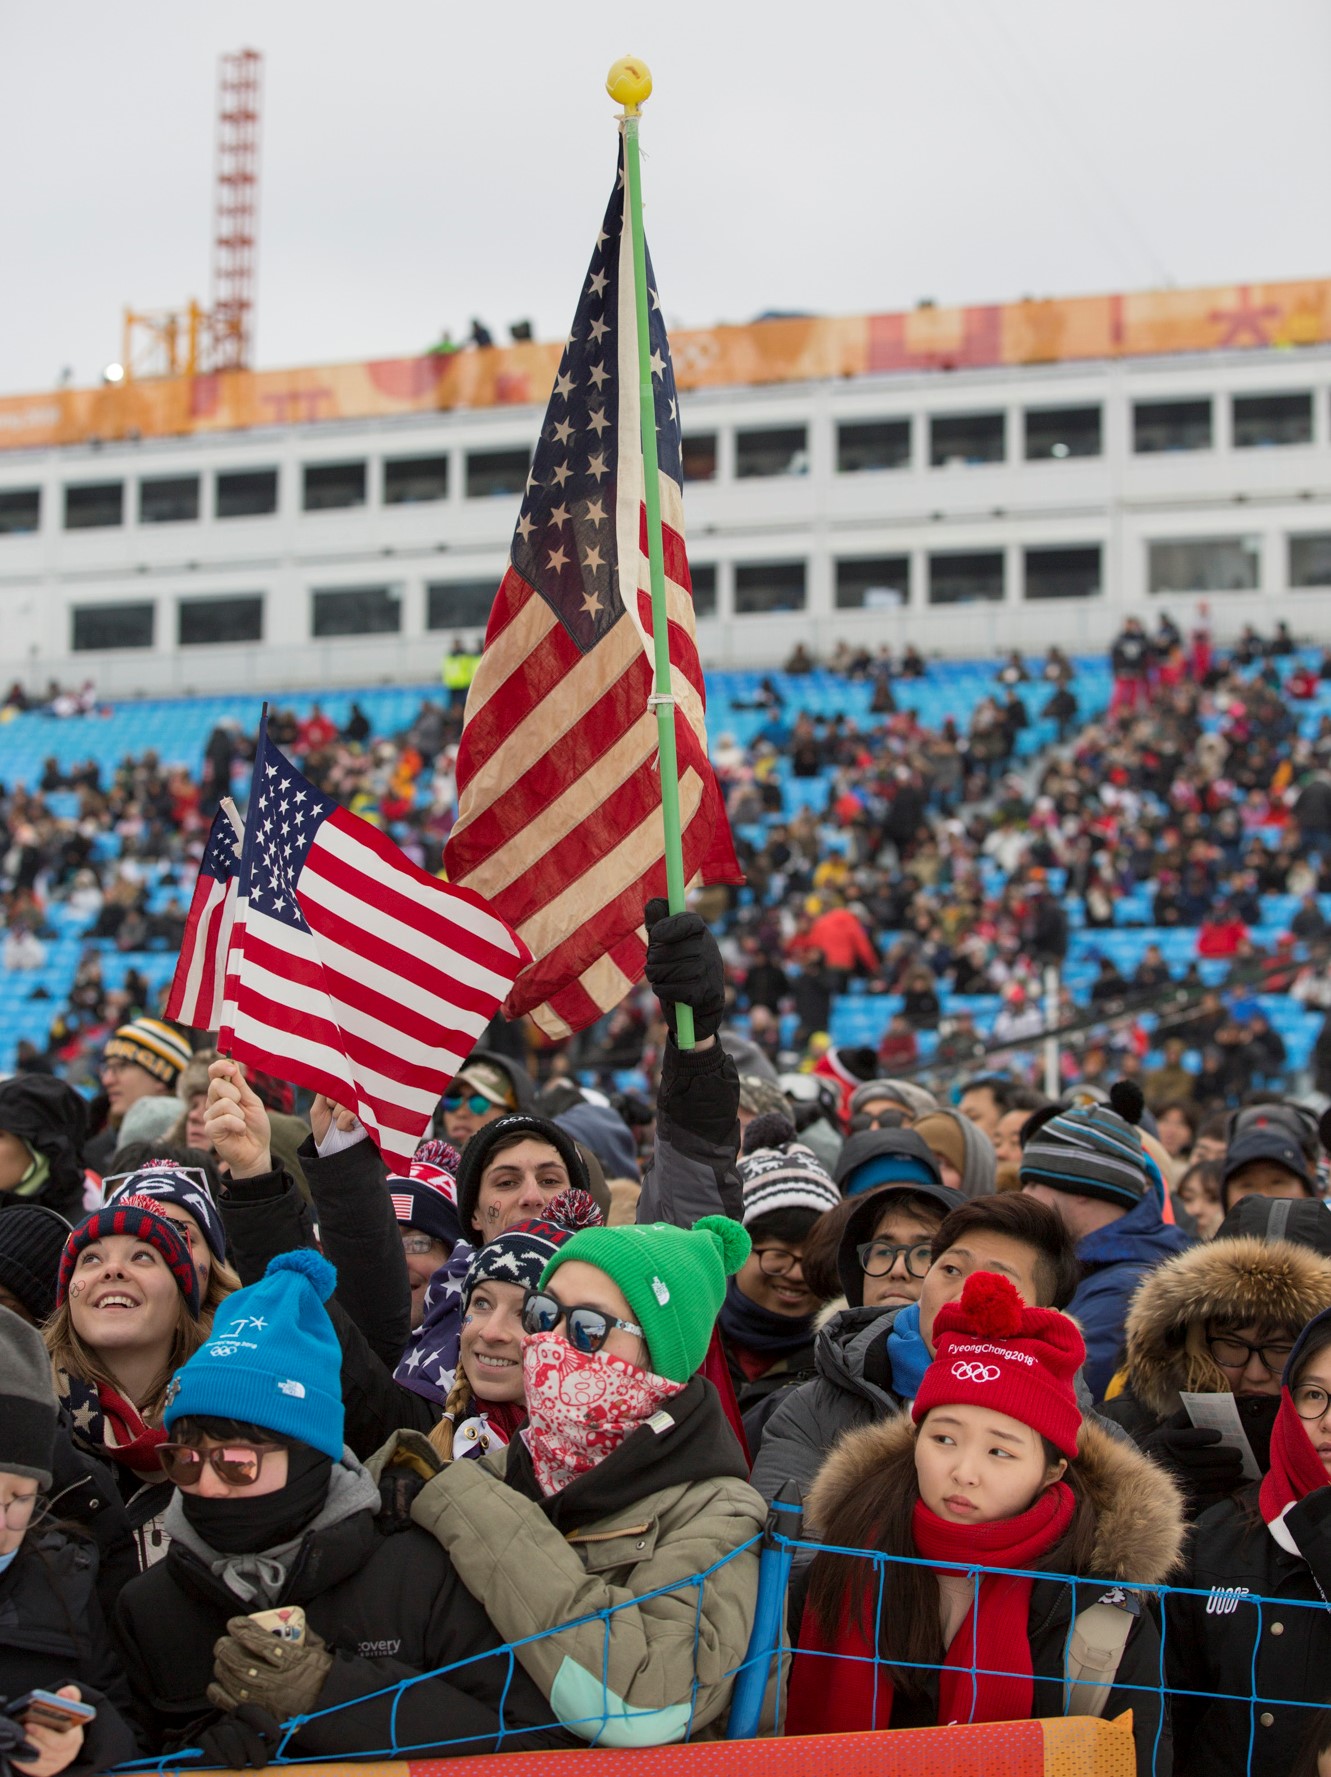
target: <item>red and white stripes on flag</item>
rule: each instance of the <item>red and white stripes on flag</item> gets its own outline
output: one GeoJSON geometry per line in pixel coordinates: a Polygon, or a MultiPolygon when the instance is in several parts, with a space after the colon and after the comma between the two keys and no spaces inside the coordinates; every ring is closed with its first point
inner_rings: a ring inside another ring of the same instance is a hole
{"type": "MultiPolygon", "coordinates": [[[[664,843],[655,713],[651,606],[640,421],[637,314],[621,182],[610,201],[536,450],[506,573],[490,616],[484,651],[470,690],[457,764],[460,810],[445,852],[449,877],[484,894],[533,954],[504,1007],[509,1018],[527,1012],[553,1038],[587,1027],[620,1001],[642,975],[646,951],[643,911],[647,898],[665,893],[664,843]]],[[[658,442],[671,667],[678,760],[685,879],[740,882],[720,791],[707,757],[704,680],[695,640],[691,585],[683,532],[682,459],[677,400],[664,325],[653,287],[649,329],[658,442]]]]}
{"type": "Polygon", "coordinates": [[[326,1095],[357,1114],[393,1172],[406,1172],[444,1090],[473,1047],[529,957],[526,947],[478,895],[426,875],[378,829],[322,796],[273,746],[264,732],[256,759],[227,988],[227,1017],[218,1040],[224,1052],[326,1095]]]}
{"type": "Polygon", "coordinates": [[[201,863],[165,1011],[166,1018],[202,1032],[216,1029],[222,1017],[225,972],[236,906],[237,879],[243,831],[233,817],[235,808],[228,802],[215,815],[201,863]]]}

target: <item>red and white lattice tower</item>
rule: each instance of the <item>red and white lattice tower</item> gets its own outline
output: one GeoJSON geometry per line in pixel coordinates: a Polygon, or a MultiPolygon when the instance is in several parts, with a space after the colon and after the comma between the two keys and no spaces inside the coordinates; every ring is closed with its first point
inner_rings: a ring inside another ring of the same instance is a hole
{"type": "Polygon", "coordinates": [[[261,53],[246,49],[221,57],[220,71],[216,185],[216,215],[213,246],[210,367],[215,370],[246,369],[251,361],[257,228],[261,53]]]}

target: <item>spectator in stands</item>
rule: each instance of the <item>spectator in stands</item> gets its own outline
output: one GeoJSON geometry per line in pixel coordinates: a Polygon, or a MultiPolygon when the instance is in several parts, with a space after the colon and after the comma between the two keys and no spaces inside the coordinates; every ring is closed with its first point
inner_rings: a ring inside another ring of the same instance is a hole
{"type": "MultiPolygon", "coordinates": [[[[1068,1706],[1063,1673],[1078,1597],[1061,1579],[986,1584],[983,1567],[1035,1568],[1110,1582],[1166,1579],[1178,1560],[1185,1532],[1174,1487],[1150,1462],[1081,1415],[1073,1385],[1085,1348],[1074,1321],[1049,1309],[1027,1307],[1009,1279],[981,1273],[935,1319],[936,1357],[924,1375],[910,1413],[852,1433],[837,1446],[813,1488],[806,1513],[828,1545],[900,1557],[881,1566],[828,1551],[815,1556],[796,1645],[785,1731],[790,1734],[927,1726],[959,1720],[995,1721],[1058,1715],[1068,1706]],[[979,1561],[982,1579],[949,1575],[923,1563],[979,1561]],[[884,1659],[882,1667],[809,1658],[813,1651],[884,1659]],[[1014,1664],[1030,1678],[994,1680],[985,1671],[1011,1671],[1014,1664]],[[1024,1635],[1027,1649],[1014,1663],[1012,1649],[1024,1635]]],[[[1126,1643],[1107,1678],[1106,1716],[1131,1706],[1140,1768],[1147,1771],[1170,1732],[1158,1683],[1161,1636],[1144,1610],[1127,1627],[1126,1643]]]]}
{"type": "Polygon", "coordinates": [[[552,1257],[525,1314],[524,1368],[529,1419],[527,1435],[480,1463],[453,1463],[427,1483],[412,1505],[412,1517],[443,1544],[462,1583],[482,1599],[496,1633],[522,1645],[518,1660],[558,1717],[581,1739],[639,1746],[677,1740],[720,1719],[728,1703],[732,1676],[746,1654],[756,1598],[757,1550],[735,1553],[755,1538],[765,1514],[711,1384],[697,1374],[726,1288],[749,1246],[741,1230],[721,1218],[706,1218],[692,1232],[665,1226],[585,1230],[552,1257]],[[616,1606],[613,1635],[593,1612],[616,1606]],[[568,1402],[600,1402],[596,1420],[568,1402]],[[632,1527],[649,1522],[654,1528],[646,1544],[632,1527]],[[694,1578],[704,1567],[711,1570],[701,1589],[694,1578]]]}
{"type": "Polygon", "coordinates": [[[816,1377],[783,1399],[764,1427],[753,1470],[753,1484],[770,1500],[788,1479],[796,1479],[805,1495],[835,1442],[848,1430],[906,1411],[935,1352],[933,1325],[941,1306],[958,1298],[973,1271],[994,1270],[1009,1278],[1028,1305],[1064,1306],[1075,1289],[1079,1273],[1071,1240],[1055,1215],[1020,1194],[959,1203],[954,1192],[918,1186],[893,1186],[866,1198],[843,1225],[836,1268],[848,1304],[819,1330],[815,1355],[816,1377]],[[914,1304],[892,1299],[906,1289],[909,1253],[898,1255],[888,1276],[871,1276],[868,1265],[881,1265],[886,1255],[871,1252],[873,1244],[899,1245],[941,1212],[944,1218],[932,1236],[928,1269],[918,1283],[914,1304]],[[887,1219],[891,1240],[875,1230],[867,1243],[864,1233],[887,1219]]]}
{"type": "Polygon", "coordinates": [[[160,1519],[170,1491],[160,1464],[163,1409],[173,1371],[200,1346],[209,1329],[200,1316],[199,1276],[184,1232],[149,1199],[127,1198],[111,1210],[95,1211],[70,1232],[61,1257],[55,1312],[43,1329],[61,1401],[78,1449],[110,1467],[126,1511],[139,1568],[160,1558],[168,1538],[160,1519]]]}
{"type": "Polygon", "coordinates": [[[1310,891],[1301,898],[1300,905],[1290,922],[1290,931],[1295,938],[1306,943],[1318,943],[1325,940],[1331,929],[1321,909],[1317,892],[1310,891]]]}
{"type": "Polygon", "coordinates": [[[1152,992],[1171,983],[1172,976],[1159,945],[1153,942],[1147,945],[1132,975],[1132,987],[1139,992],[1152,992]]]}
{"type": "Polygon", "coordinates": [[[1200,1240],[1214,1239],[1226,1215],[1222,1195],[1223,1169],[1220,1161],[1193,1158],[1179,1179],[1176,1189],[1176,1200],[1192,1221],[1194,1230],[1200,1240]]]}
{"type": "Polygon", "coordinates": [[[1292,1239],[1266,1239],[1254,1233],[1230,1238],[1227,1233],[1162,1264],[1146,1278],[1132,1303],[1126,1327],[1126,1364],[1119,1388],[1104,1405],[1104,1414],[1129,1430],[1142,1448],[1169,1469],[1185,1492],[1192,1518],[1230,1496],[1243,1484],[1241,1451],[1222,1443],[1217,1430],[1195,1426],[1182,1401],[1182,1394],[1232,1394],[1259,1468],[1265,1473],[1282,1372],[1302,1325],[1331,1304],[1331,1259],[1292,1239]]]}
{"type": "Polygon", "coordinates": [[[57,1777],[61,1771],[99,1772],[137,1757],[140,1749],[129,1721],[129,1693],[97,1599],[97,1563],[82,1542],[50,1523],[41,1495],[52,1492],[59,1415],[47,1353],[37,1330],[0,1307],[0,1617],[6,1625],[0,1649],[0,1688],[12,1705],[32,1690],[51,1692],[96,1710],[89,1722],[60,1729],[30,1710],[24,1724],[7,1714],[0,1723],[0,1755],[7,1769],[32,1777],[57,1777]]]}
{"type": "Polygon", "coordinates": [[[968,1199],[986,1196],[995,1189],[997,1159],[994,1144],[977,1124],[949,1106],[940,1107],[915,1120],[915,1132],[929,1149],[937,1164],[944,1184],[968,1199]]]}
{"type": "Polygon", "coordinates": [[[448,1260],[461,1237],[457,1214],[455,1177],[443,1167],[419,1161],[410,1175],[388,1175],[386,1182],[401,1236],[411,1292],[411,1329],[417,1331],[423,1321],[426,1290],[432,1277],[448,1260]]]}
{"type": "Polygon", "coordinates": [[[1110,658],[1114,680],[1111,713],[1127,710],[1133,712],[1147,703],[1153,652],[1151,643],[1138,619],[1130,616],[1112,646],[1110,658]]]}
{"type": "Polygon", "coordinates": [[[1139,1283],[1155,1266],[1191,1244],[1178,1228],[1165,1224],[1161,1216],[1162,1184],[1143,1148],[1137,1126],[1142,1101],[1135,1087],[1115,1086],[1110,1105],[1055,1112],[1025,1141],[1020,1170],[1022,1188],[1057,1212],[1075,1240],[1084,1278],[1068,1307],[1087,1338],[1086,1382],[1095,1401],[1105,1398],[1122,1342],[1128,1303],[1139,1283]]]}
{"type": "Polygon", "coordinates": [[[10,927],[5,939],[3,955],[4,969],[9,972],[18,973],[35,971],[45,968],[48,950],[25,920],[17,920],[10,927]]]}
{"type": "Polygon", "coordinates": [[[1176,1592],[1168,1599],[1166,1647],[1176,1733],[1189,1752],[1189,1770],[1214,1772],[1216,1777],[1281,1777],[1292,1770],[1316,1713],[1309,1705],[1324,1705],[1331,1644],[1324,1605],[1331,1580],[1324,1526],[1331,1503],[1331,1315],[1323,1311],[1302,1331],[1286,1363],[1270,1449],[1270,1468],[1260,1483],[1250,1483],[1202,1519],[1192,1540],[1184,1583],[1192,1592],[1176,1592]],[[1246,1598],[1280,1598],[1280,1636],[1275,1635],[1269,1606],[1245,1607],[1246,1598]],[[1222,1613],[1214,1607],[1217,1600],[1238,1600],[1237,1608],[1222,1613]]]}
{"type": "Polygon", "coordinates": [[[120,1122],[131,1104],[145,1096],[174,1096],[175,1088],[190,1057],[189,1045],[170,1024],[156,1018],[142,1017],[118,1027],[104,1049],[100,1072],[108,1108],[106,1127],[85,1144],[84,1157],[93,1170],[102,1170],[114,1151],[120,1122]]]}
{"type": "Polygon", "coordinates": [[[751,1448],[776,1393],[806,1380],[813,1372],[814,1319],[822,1303],[809,1286],[802,1269],[804,1243],[818,1217],[840,1205],[840,1192],[813,1151],[798,1141],[790,1118],[770,1113],[754,1119],[746,1131],[739,1169],[743,1198],[743,1221],[752,1249],[728,1286],[717,1324],[751,1448]]]}
{"type": "Polygon", "coordinates": [[[962,1115],[974,1123],[992,1140],[996,1134],[1001,1117],[1009,1107],[1008,1096],[1015,1082],[1006,1076],[994,1074],[977,1078],[962,1088],[958,1106],[962,1115]]]}
{"type": "Polygon", "coordinates": [[[71,1086],[46,1074],[25,1074],[0,1083],[0,1212],[27,1204],[47,1205],[70,1223],[81,1220],[84,1212],[85,1178],[82,1153],[87,1127],[86,1102],[71,1086]]]}
{"type": "Polygon", "coordinates": [[[548,1718],[544,1700],[519,1666],[478,1657],[500,1645],[484,1614],[427,1535],[410,1527],[380,1525],[378,1485],[344,1445],[339,1345],[324,1307],[337,1275],[320,1255],[304,1250],[276,1258],[263,1279],[233,1299],[230,1343],[210,1343],[174,1373],[161,1460],[176,1489],[166,1517],[172,1542],[165,1559],[124,1589],[115,1625],[139,1709],[160,1747],[198,1746],[207,1763],[264,1765],[277,1748],[282,1720],[312,1714],[291,1742],[305,1756],[352,1756],[399,1744],[425,1749],[456,1738],[476,1748],[568,1744],[564,1735],[523,1735],[522,1728],[548,1718]],[[306,1630],[300,1641],[279,1640],[247,1614],[280,1606],[300,1606],[306,1630]],[[384,1687],[459,1661],[466,1664],[397,1693],[384,1687]],[[519,1730],[511,1742],[501,1734],[501,1718],[519,1730]]]}
{"type": "Polygon", "coordinates": [[[1251,1127],[1236,1136],[1227,1150],[1224,1163],[1222,1196],[1226,1212],[1244,1196],[1255,1195],[1280,1199],[1297,1199],[1316,1196],[1315,1181],[1306,1155],[1300,1143],[1281,1125],[1272,1123],[1265,1126],[1251,1127]]]}
{"type": "Polygon", "coordinates": [[[912,1070],[919,1057],[918,1043],[910,1021],[904,1010],[891,1016],[878,1044],[877,1059],[886,1075],[912,1070]]]}
{"type": "Polygon", "coordinates": [[[879,958],[862,921],[838,894],[830,893],[825,897],[826,906],[813,921],[808,933],[808,945],[822,954],[829,969],[842,988],[852,974],[874,975],[879,967],[879,958]]]}
{"type": "MultiPolygon", "coordinates": [[[[998,1168],[1017,1168],[1020,1162],[1022,1134],[1033,1112],[1044,1108],[1050,1101],[1041,1093],[1033,1089],[1013,1086],[1008,1095],[1011,1108],[1005,1110],[999,1120],[993,1143],[998,1168]]],[[[1013,1175],[1015,1189],[1015,1170],[1013,1175]]]]}
{"type": "Polygon", "coordinates": [[[534,1085],[526,1071],[516,1062],[494,1050],[480,1048],[472,1051],[465,1065],[454,1078],[441,1102],[443,1131],[448,1141],[460,1152],[476,1131],[509,1114],[530,1112],[534,1106],[534,1085]]]}
{"type": "Polygon", "coordinates": [[[1190,1100],[1193,1086],[1193,1074],[1183,1065],[1187,1047],[1179,1036],[1167,1036],[1162,1045],[1162,1066],[1147,1071],[1144,1077],[1143,1086],[1148,1107],[1158,1116],[1166,1104],[1174,1102],[1185,1103],[1190,1100]]]}
{"type": "Polygon", "coordinates": [[[1154,1106],[1158,1138],[1172,1162],[1183,1163],[1190,1156],[1200,1122],[1199,1114],[1190,1099],[1167,1099],[1154,1106]]]}

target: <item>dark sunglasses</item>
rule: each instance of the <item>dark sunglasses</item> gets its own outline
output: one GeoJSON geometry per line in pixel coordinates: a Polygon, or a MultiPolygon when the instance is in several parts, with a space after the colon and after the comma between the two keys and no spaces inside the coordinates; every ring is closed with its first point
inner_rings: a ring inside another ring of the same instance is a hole
{"type": "Polygon", "coordinates": [[[527,1334],[548,1334],[554,1332],[562,1320],[567,1322],[567,1342],[576,1350],[586,1355],[601,1350],[613,1327],[646,1338],[640,1326],[607,1314],[603,1310],[589,1306],[567,1307],[547,1292],[529,1292],[525,1299],[522,1312],[522,1325],[527,1334]]]}
{"type": "Polygon", "coordinates": [[[181,1443],[165,1443],[158,1447],[161,1465],[168,1480],[178,1487],[194,1486],[201,1480],[206,1462],[226,1485],[236,1487],[252,1486],[260,1478],[265,1453],[285,1446],[274,1444],[235,1443],[204,1449],[181,1443]]]}
{"type": "Polygon", "coordinates": [[[455,1113],[465,1106],[474,1115],[479,1116],[496,1108],[488,1098],[476,1092],[466,1097],[461,1094],[448,1093],[443,1096],[443,1107],[446,1112],[455,1113]]]}

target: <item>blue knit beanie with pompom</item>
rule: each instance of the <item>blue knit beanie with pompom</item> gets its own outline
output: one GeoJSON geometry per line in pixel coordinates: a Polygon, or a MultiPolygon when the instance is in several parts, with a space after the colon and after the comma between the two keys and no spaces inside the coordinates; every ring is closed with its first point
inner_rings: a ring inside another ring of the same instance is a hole
{"type": "Polygon", "coordinates": [[[174,1376],[167,1390],[164,1424],[168,1431],[176,1421],[188,1416],[238,1420],[299,1441],[339,1461],[344,1449],[340,1344],[325,1305],[337,1282],[336,1269],[314,1249],[299,1249],[276,1255],[260,1281],[227,1297],[218,1307],[210,1337],[174,1376]]]}

